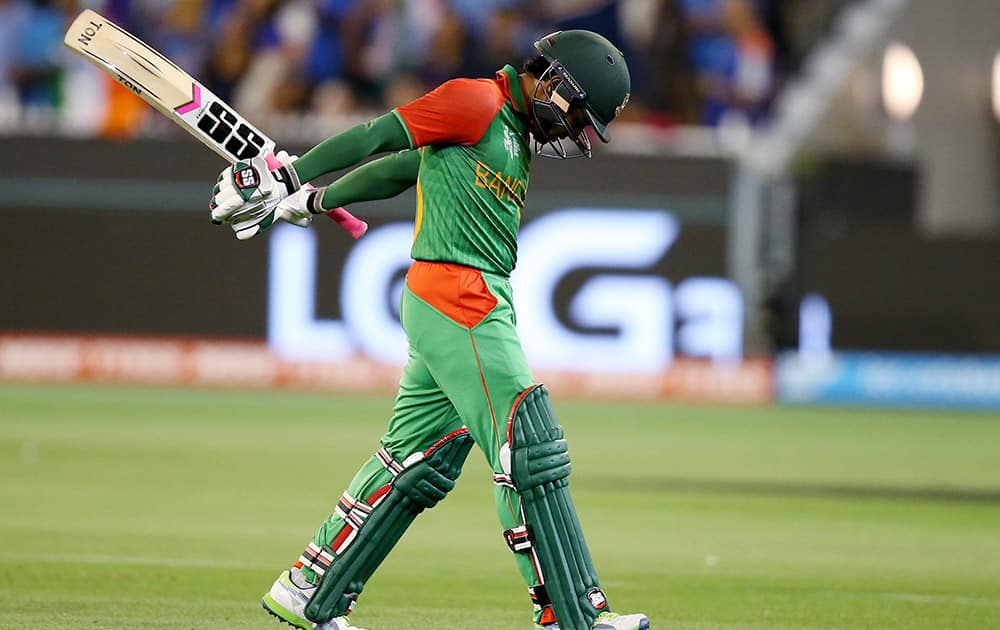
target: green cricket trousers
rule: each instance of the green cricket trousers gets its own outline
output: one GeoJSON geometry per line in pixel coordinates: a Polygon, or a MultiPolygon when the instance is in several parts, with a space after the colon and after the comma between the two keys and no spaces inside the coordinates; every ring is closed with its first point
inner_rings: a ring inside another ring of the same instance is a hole
{"type": "MultiPolygon", "coordinates": [[[[389,426],[377,453],[360,468],[333,514],[322,524],[313,540],[317,545],[330,547],[336,552],[340,544],[348,544],[354,530],[349,511],[359,500],[368,502],[388,485],[410,455],[420,452],[465,426],[492,467],[496,508],[503,531],[523,525],[519,498],[501,464],[501,448],[507,441],[508,416],[518,396],[534,383],[515,328],[515,316],[508,278],[455,264],[416,261],[409,270],[401,302],[401,320],[408,339],[408,361],[404,369],[389,426]]],[[[529,587],[539,584],[528,554],[513,554],[529,587]]]]}

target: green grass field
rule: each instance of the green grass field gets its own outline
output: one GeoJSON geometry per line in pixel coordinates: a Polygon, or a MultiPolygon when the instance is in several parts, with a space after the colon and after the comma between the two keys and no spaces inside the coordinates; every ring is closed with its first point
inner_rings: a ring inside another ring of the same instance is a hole
{"type": "MultiPolygon", "coordinates": [[[[757,409],[556,401],[575,459],[571,486],[603,584],[617,610],[645,610],[656,629],[1000,629],[1000,417],[988,415],[795,408],[757,409]]],[[[295,559],[360,462],[375,450],[392,401],[387,398],[265,392],[258,393],[106,388],[0,386],[0,629],[205,628],[273,629],[282,627],[261,611],[258,598],[282,568],[295,559]]],[[[372,630],[443,629],[530,629],[528,599],[493,515],[489,470],[474,452],[454,494],[421,517],[369,584],[351,620],[372,630]]]]}

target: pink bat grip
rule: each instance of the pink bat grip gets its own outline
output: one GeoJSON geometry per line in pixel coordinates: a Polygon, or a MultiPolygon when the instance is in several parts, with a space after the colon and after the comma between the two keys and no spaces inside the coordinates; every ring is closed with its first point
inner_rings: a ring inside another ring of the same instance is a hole
{"type": "Polygon", "coordinates": [[[365,234],[368,228],[368,224],[364,221],[354,216],[342,207],[338,207],[327,212],[326,216],[338,223],[343,228],[348,231],[354,239],[358,239],[365,234]]]}
{"type": "MultiPolygon", "coordinates": [[[[342,207],[338,207],[327,212],[326,216],[337,223],[349,233],[355,239],[359,239],[368,230],[368,224],[362,220],[359,219],[342,207]]],[[[277,160],[273,153],[269,153],[265,159],[269,169],[274,169],[282,166],[281,162],[277,160]]],[[[311,188],[311,185],[307,184],[304,186],[311,188]]]]}

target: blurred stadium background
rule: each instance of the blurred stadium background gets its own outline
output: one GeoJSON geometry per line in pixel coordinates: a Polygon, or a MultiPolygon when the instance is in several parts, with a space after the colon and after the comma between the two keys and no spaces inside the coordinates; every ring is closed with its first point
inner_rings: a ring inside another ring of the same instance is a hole
{"type": "MultiPolygon", "coordinates": [[[[207,221],[205,204],[223,161],[103,74],[62,47],[64,27],[83,8],[97,9],[157,48],[296,152],[457,76],[482,76],[529,57],[533,40],[551,30],[588,27],[622,46],[634,75],[632,102],[592,161],[535,162],[515,281],[521,333],[532,365],[557,398],[575,450],[581,511],[595,534],[598,556],[630,607],[643,607],[666,628],[990,628],[1000,619],[1000,283],[1000,4],[993,0],[168,0],[0,0],[0,438],[0,554],[0,603],[17,613],[0,627],[125,627],[138,620],[195,628],[181,583],[226,572],[225,607],[199,602],[199,613],[216,627],[263,623],[243,610],[330,507],[304,491],[261,516],[229,491],[242,478],[266,490],[303,433],[350,454],[332,468],[338,488],[381,432],[405,349],[395,310],[412,231],[413,195],[350,209],[373,226],[357,243],[330,222],[243,243],[207,221]],[[638,537],[620,545],[602,507],[615,500],[635,512],[638,537]],[[132,617],[108,617],[103,579],[139,607],[132,617]],[[151,599],[131,586],[151,567],[170,578],[151,599]],[[53,582],[52,566],[66,562],[75,571],[54,581],[59,597],[19,581],[53,582]],[[237,542],[224,535],[230,518],[259,523],[237,542]],[[175,559],[164,564],[143,546],[151,539],[175,559]],[[154,490],[176,474],[182,490],[154,490]],[[243,564],[239,541],[260,550],[243,564]]],[[[423,561],[449,517],[494,536],[482,498],[469,489],[450,514],[430,516],[392,566],[400,574],[423,561]]],[[[373,590],[378,627],[404,628],[469,603],[449,595],[421,610],[389,604],[410,597],[405,580],[389,577],[373,590]]],[[[518,628],[519,618],[491,599],[471,621],[444,616],[447,627],[518,628]]],[[[503,592],[519,592],[501,545],[468,551],[494,559],[503,592]]],[[[489,571],[446,578],[480,597],[489,571]]]]}

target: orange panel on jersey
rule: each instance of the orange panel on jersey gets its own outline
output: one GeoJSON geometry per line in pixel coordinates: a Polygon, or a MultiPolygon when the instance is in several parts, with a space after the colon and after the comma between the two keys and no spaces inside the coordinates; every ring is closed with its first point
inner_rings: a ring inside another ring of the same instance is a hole
{"type": "Polygon", "coordinates": [[[493,309],[497,303],[497,299],[489,290],[479,270],[455,264],[420,261],[416,261],[409,269],[406,280],[407,286],[414,294],[457,323],[468,328],[472,328],[481,322],[493,309]]]}
{"type": "Polygon", "coordinates": [[[431,145],[472,145],[480,140],[493,119],[503,106],[506,99],[497,81],[486,79],[454,79],[446,82],[426,95],[396,109],[397,113],[405,125],[413,141],[413,148],[431,145]]]}

